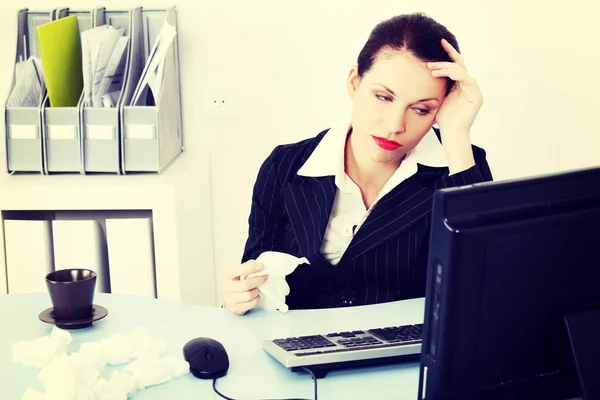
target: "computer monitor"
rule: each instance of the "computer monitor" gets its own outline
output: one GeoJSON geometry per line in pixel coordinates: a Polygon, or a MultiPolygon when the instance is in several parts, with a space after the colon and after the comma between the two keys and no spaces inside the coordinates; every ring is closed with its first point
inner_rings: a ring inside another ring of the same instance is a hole
{"type": "Polygon", "coordinates": [[[596,376],[593,383],[600,381],[600,363],[595,365],[595,375],[589,368],[578,375],[571,349],[572,340],[583,344],[587,339],[592,346],[578,346],[580,359],[600,356],[600,313],[591,311],[600,308],[600,168],[589,168],[522,179],[483,183],[435,191],[432,216],[419,387],[419,399],[558,399],[562,400],[581,395],[579,376],[596,376]],[[577,312],[588,312],[588,322],[574,324],[567,334],[565,316],[575,317],[577,312]]]}

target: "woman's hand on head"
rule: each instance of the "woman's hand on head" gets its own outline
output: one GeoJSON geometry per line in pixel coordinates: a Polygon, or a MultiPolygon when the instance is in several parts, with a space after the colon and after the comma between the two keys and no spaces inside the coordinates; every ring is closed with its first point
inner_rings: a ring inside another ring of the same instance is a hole
{"type": "Polygon", "coordinates": [[[246,275],[263,270],[264,265],[253,260],[250,260],[240,265],[235,265],[228,268],[223,271],[222,289],[223,302],[223,306],[239,316],[254,308],[259,304],[260,300],[258,286],[262,285],[267,279],[267,275],[260,276],[247,279],[241,279],[246,275]]]}
{"type": "Polygon", "coordinates": [[[479,87],[476,81],[467,71],[464,59],[460,53],[449,43],[443,38],[441,44],[454,62],[428,62],[427,65],[434,77],[446,77],[454,80],[454,86],[444,100],[437,113],[436,118],[442,137],[442,142],[445,146],[446,141],[454,141],[455,136],[467,136],[467,138],[463,137],[455,138],[464,142],[468,137],[472,125],[483,103],[483,96],[479,87]]]}

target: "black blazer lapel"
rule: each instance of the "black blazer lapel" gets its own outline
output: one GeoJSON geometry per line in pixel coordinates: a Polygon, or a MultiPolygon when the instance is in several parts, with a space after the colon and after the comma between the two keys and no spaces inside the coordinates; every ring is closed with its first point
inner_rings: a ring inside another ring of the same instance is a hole
{"type": "Polygon", "coordinates": [[[432,198],[434,191],[431,187],[423,184],[423,179],[439,175],[439,173],[428,173],[426,174],[417,174],[403,182],[383,197],[373,209],[351,242],[348,248],[340,260],[340,264],[349,262],[366,252],[397,236],[431,212],[432,206],[432,198]]]}
{"type": "Polygon", "coordinates": [[[283,188],[286,210],[301,250],[303,254],[308,254],[307,258],[311,261],[323,262],[330,265],[322,255],[320,249],[333,205],[336,191],[335,180],[333,176],[315,178],[309,177],[304,178],[298,183],[286,183],[283,188]]]}

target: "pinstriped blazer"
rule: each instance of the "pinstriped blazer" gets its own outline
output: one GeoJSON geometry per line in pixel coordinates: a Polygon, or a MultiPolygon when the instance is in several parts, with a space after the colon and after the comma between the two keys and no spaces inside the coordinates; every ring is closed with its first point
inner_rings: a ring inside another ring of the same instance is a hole
{"type": "MultiPolygon", "coordinates": [[[[308,259],[309,263],[300,265],[286,279],[291,291],[285,301],[291,309],[327,308],[380,303],[424,296],[425,290],[432,198],[435,189],[493,180],[484,149],[472,145],[476,165],[469,169],[449,176],[448,167],[432,167],[419,164],[417,173],[401,183],[381,198],[354,237],[337,265],[333,266],[324,258],[320,251],[337,189],[333,176],[307,177],[296,175],[328,130],[324,130],[315,137],[291,144],[277,146],[261,166],[253,191],[248,236],[241,262],[257,258],[263,251],[277,251],[308,259]]],[[[434,128],[439,140],[439,131],[434,128]]]]}

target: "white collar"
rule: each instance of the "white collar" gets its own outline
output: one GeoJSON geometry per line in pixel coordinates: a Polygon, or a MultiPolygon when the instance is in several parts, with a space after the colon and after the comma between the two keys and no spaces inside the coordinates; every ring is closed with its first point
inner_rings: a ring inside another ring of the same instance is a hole
{"type": "MultiPolygon", "coordinates": [[[[344,168],[344,154],[346,137],[350,127],[348,121],[335,125],[327,132],[308,159],[298,171],[297,174],[301,176],[313,177],[334,176],[337,178],[343,177],[345,173],[344,168]]],[[[430,129],[417,146],[408,153],[401,164],[419,164],[434,167],[446,167],[448,164],[443,148],[434,131],[430,129]]]]}

